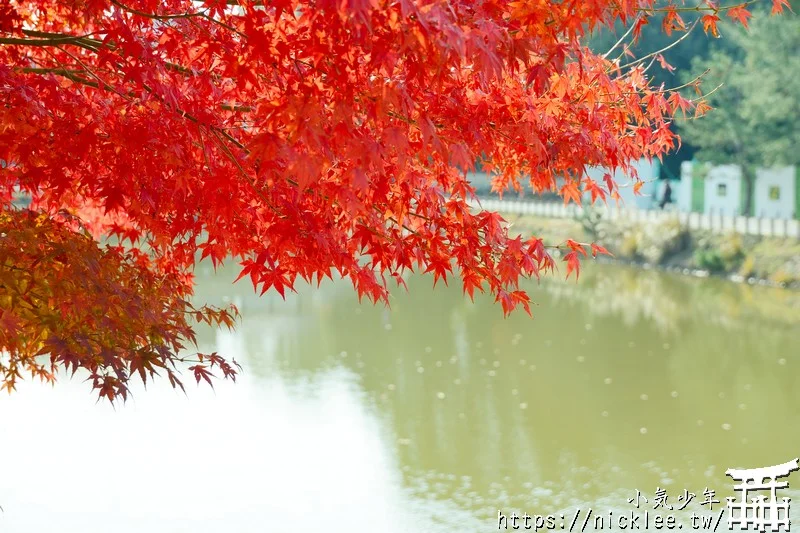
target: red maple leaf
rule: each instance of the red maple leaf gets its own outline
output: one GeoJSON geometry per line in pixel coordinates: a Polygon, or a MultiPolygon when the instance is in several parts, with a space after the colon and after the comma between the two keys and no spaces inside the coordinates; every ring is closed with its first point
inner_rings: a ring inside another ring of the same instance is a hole
{"type": "MultiPolygon", "coordinates": [[[[501,214],[478,211],[472,203],[475,188],[465,174],[479,158],[498,192],[521,189],[526,181],[536,193],[558,192],[567,203],[621,197],[611,172],[598,184],[584,177],[586,166],[628,171],[638,159],[658,157],[674,149],[679,139],[670,127],[675,115],[689,111],[693,104],[674,90],[652,87],[643,67],[622,69],[614,57],[598,55],[584,46],[588,30],[632,20],[635,39],[655,12],[663,13],[666,33],[687,29],[676,3],[539,0],[506,2],[260,0],[252,2],[173,0],[84,1],[18,0],[0,5],[0,309],[0,353],[9,354],[0,368],[0,387],[13,390],[20,373],[53,381],[58,370],[85,371],[94,390],[107,400],[126,399],[130,378],[148,380],[165,373],[173,387],[183,387],[177,373],[188,360],[197,382],[212,382],[212,373],[233,379],[238,368],[219,355],[185,354],[196,341],[195,326],[234,327],[237,310],[193,305],[196,265],[207,259],[215,267],[229,260],[259,293],[294,291],[298,279],[349,278],[359,298],[388,303],[390,287],[416,268],[433,276],[434,285],[457,270],[467,296],[486,289],[508,312],[531,303],[520,282],[553,271],[556,263],[540,239],[512,239],[501,214]],[[17,209],[10,200],[21,192],[34,198],[30,210],[17,209]]],[[[588,245],[567,241],[567,275],[579,275],[579,256],[587,254],[588,245]]],[[[707,33],[715,34],[720,7],[706,1],[702,23],[707,33]]],[[[728,16],[746,26],[751,14],[743,3],[727,10],[728,16]]],[[[635,56],[636,48],[624,42],[615,55],[635,56]]],[[[790,7],[789,0],[773,0],[773,12],[790,7]]],[[[606,251],[593,244],[592,256],[606,251]]]]}

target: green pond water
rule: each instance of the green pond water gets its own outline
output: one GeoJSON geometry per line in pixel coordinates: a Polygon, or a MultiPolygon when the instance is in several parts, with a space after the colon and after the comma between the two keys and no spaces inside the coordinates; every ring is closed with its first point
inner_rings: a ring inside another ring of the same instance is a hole
{"type": "MultiPolygon", "coordinates": [[[[199,349],[233,357],[245,367],[237,383],[218,382],[214,389],[189,385],[185,396],[159,382],[135,387],[133,400],[115,407],[97,402],[79,375],[54,387],[26,382],[16,394],[0,396],[0,532],[72,531],[77,532],[484,532],[504,530],[512,514],[551,515],[554,530],[568,531],[578,509],[577,532],[591,509],[585,530],[619,529],[618,515],[639,514],[638,529],[655,529],[654,516],[674,514],[677,526],[691,531],[691,513],[717,519],[734,487],[726,469],[770,466],[800,456],[800,295],[791,292],[596,264],[582,273],[579,283],[550,280],[529,287],[536,305],[533,320],[520,312],[507,319],[488,296],[469,303],[457,285],[432,287],[431,277],[408,279],[409,292],[395,290],[390,308],[359,303],[347,281],[298,288],[298,295],[256,297],[246,283],[231,284],[235,271],[199,272],[198,300],[213,303],[236,302],[244,318],[235,332],[199,329],[199,349]],[[656,489],[664,489],[672,509],[654,508],[656,489]],[[708,489],[720,503],[702,505],[708,489]],[[627,500],[642,494],[639,509],[627,500]],[[696,495],[684,507],[684,491],[696,495]]],[[[800,473],[794,473],[780,496],[796,497],[800,473]]],[[[724,514],[717,531],[729,530],[724,514]]]]}

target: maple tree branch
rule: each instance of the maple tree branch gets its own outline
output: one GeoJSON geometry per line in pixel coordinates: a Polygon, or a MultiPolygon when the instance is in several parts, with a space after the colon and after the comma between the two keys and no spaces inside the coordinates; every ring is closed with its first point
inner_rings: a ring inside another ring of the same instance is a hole
{"type": "Polygon", "coordinates": [[[37,37],[35,39],[12,37],[0,37],[0,44],[18,45],[27,46],[57,46],[61,44],[80,42],[83,39],[89,37],[95,33],[86,34],[82,36],[77,36],[24,29],[20,32],[29,37],[37,37]]]}
{"type": "Polygon", "coordinates": [[[652,14],[660,12],[667,12],[671,11],[678,12],[710,12],[715,13],[722,12],[737,8],[745,8],[760,1],[758,0],[747,0],[749,1],[739,2],[725,6],[704,5],[699,5],[691,7],[670,5],[658,8],[639,8],[638,11],[652,14]]]}
{"type": "MultiPolygon", "coordinates": [[[[82,85],[86,85],[100,90],[100,84],[91,81],[82,77],[72,76],[65,76],[66,77],[74,82],[82,85]]],[[[50,50],[46,50],[47,55],[51,57],[61,68],[57,70],[69,71],[66,65],[63,64],[59,58],[54,55],[50,50]]],[[[83,92],[79,90],[84,97],[86,96],[83,92]]],[[[34,61],[37,63],[42,64],[40,61],[34,61]]],[[[85,69],[81,69],[81,71],[85,72],[85,69]]],[[[56,73],[58,75],[65,75],[56,73]]]]}
{"type": "Polygon", "coordinates": [[[423,219],[427,221],[434,221],[429,217],[425,216],[415,212],[409,211],[408,213],[409,215],[417,217],[423,219]]]}
{"type": "MultiPolygon", "coordinates": [[[[28,67],[17,69],[25,73],[42,74],[52,74],[61,76],[69,79],[75,82],[92,87],[97,89],[102,88],[110,90],[122,96],[124,96],[107,83],[100,80],[100,83],[91,81],[76,75],[81,72],[91,74],[98,79],[97,75],[91,71],[86,69],[74,70],[69,69],[56,59],[60,66],[59,68],[52,68],[44,67],[38,68],[28,67]]],[[[246,112],[254,110],[251,106],[222,104],[220,108],[226,110],[237,112],[246,112]]],[[[189,114],[179,110],[178,113],[194,122],[199,122],[196,118],[189,114]]],[[[153,94],[151,89],[143,83],[143,87],[157,99],[158,95],[153,94]]],[[[59,50],[70,55],[74,59],[83,65],[76,57],[71,55],[65,50],[59,48],[59,50]]],[[[135,96],[135,92],[132,91],[128,93],[128,99],[135,96]]],[[[159,99],[161,103],[167,104],[159,99]]]]}
{"type": "MultiPolygon", "coordinates": [[[[118,91],[112,86],[104,81],[78,58],[69,52],[59,47],[58,49],[68,55],[83,67],[83,71],[95,77],[103,87],[128,100],[135,94],[126,96],[118,91]]],[[[172,109],[182,117],[187,119],[197,124],[200,124],[199,119],[188,113],[167,103],[146,84],[142,82],[142,87],[150,94],[169,109],[172,109]]],[[[212,131],[218,132],[241,149],[246,149],[243,145],[229,134],[223,130],[212,125],[209,125],[212,131]]],[[[72,78],[66,74],[68,70],[62,65],[62,69],[48,69],[51,73],[58,74],[63,76],[72,78]]],[[[99,89],[99,85],[84,79],[79,78],[74,80],[99,89]]],[[[234,162],[240,167],[234,157],[234,162]]],[[[228,147],[223,145],[224,150],[228,147]]]]}
{"type": "Polygon", "coordinates": [[[605,53],[601,57],[605,59],[629,36],[636,26],[640,17],[640,15],[636,17],[636,18],[628,29],[616,43],[605,53]]]}
{"type": "Polygon", "coordinates": [[[205,13],[199,12],[190,12],[179,14],[172,14],[160,15],[143,12],[128,6],[116,0],[110,0],[111,3],[124,10],[139,16],[156,20],[166,20],[195,17],[201,17],[205,15],[205,13]]]}
{"type": "Polygon", "coordinates": [[[220,108],[225,110],[237,112],[250,112],[255,110],[255,108],[251,106],[245,105],[221,104],[220,108]]]}
{"type": "Polygon", "coordinates": [[[650,69],[655,63],[658,58],[658,56],[653,56],[648,64],[642,70],[643,74],[649,71],[650,69]]]}
{"type": "MultiPolygon", "coordinates": [[[[73,35],[49,32],[27,29],[22,29],[21,32],[25,35],[32,37],[46,38],[61,39],[59,38],[80,40],[81,39],[88,39],[93,36],[103,32],[98,31],[86,33],[82,35],[73,35]]],[[[98,43],[102,42],[94,39],[90,39],[98,43]]]]}
{"type": "Polygon", "coordinates": [[[34,46],[57,46],[57,45],[72,41],[72,39],[33,39],[4,37],[0,37],[0,44],[9,45],[34,46]]]}
{"type": "MultiPolygon", "coordinates": [[[[98,54],[102,48],[119,53],[120,49],[111,42],[105,42],[89,38],[97,32],[86,34],[82,36],[76,36],[65,34],[27,30],[21,30],[25,34],[39,39],[7,38],[0,38],[0,44],[11,44],[25,46],[29,45],[38,47],[51,46],[58,46],[64,44],[71,44],[98,54]]],[[[167,70],[171,70],[182,73],[188,76],[193,76],[196,74],[192,69],[169,61],[163,61],[163,65],[167,70]]],[[[217,79],[221,78],[216,75],[211,75],[217,79]]]]}
{"type": "Polygon", "coordinates": [[[97,53],[103,42],[88,38],[96,33],[91,33],[81,36],[76,36],[65,34],[27,30],[22,30],[22,33],[35,39],[26,38],[4,37],[0,37],[0,44],[41,47],[56,47],[66,44],[72,44],[97,53]]]}
{"type": "Polygon", "coordinates": [[[247,36],[237,30],[233,27],[208,15],[208,14],[201,11],[188,13],[178,14],[157,15],[140,11],[125,5],[117,0],[110,0],[111,3],[124,10],[135,15],[155,20],[164,20],[187,19],[199,17],[205,19],[230,31],[238,34],[246,38],[247,36]]]}
{"type": "MultiPolygon", "coordinates": [[[[415,236],[420,237],[422,237],[417,231],[398,221],[393,217],[388,217],[387,220],[394,222],[396,225],[404,229],[415,236]]],[[[382,236],[384,237],[388,240],[390,239],[386,236],[382,236]]]]}
{"type": "Polygon", "coordinates": [[[724,83],[720,83],[719,85],[710,91],[698,97],[693,99],[689,99],[690,102],[698,104],[694,117],[683,117],[683,120],[695,120],[701,118],[705,114],[699,114],[700,108],[699,104],[703,103],[706,104],[706,111],[712,109],[705,101],[709,96],[717,92],[720,88],[724,86],[724,83]]]}
{"type": "Polygon", "coordinates": [[[724,86],[724,83],[720,83],[719,85],[707,93],[706,93],[699,97],[694,99],[689,100],[691,101],[700,101],[717,92],[720,88],[724,86]]]}
{"type": "Polygon", "coordinates": [[[659,50],[653,52],[644,56],[619,67],[617,67],[621,70],[641,63],[652,57],[653,58],[674,47],[688,37],[697,26],[700,20],[698,18],[683,35],[668,45],[659,50]]]}
{"type": "MultiPolygon", "coordinates": [[[[68,55],[83,67],[83,71],[71,71],[62,65],[62,68],[55,69],[35,68],[22,69],[24,71],[34,73],[49,73],[62,76],[78,83],[96,88],[103,87],[126,99],[125,95],[116,90],[113,86],[104,81],[78,58],[62,48],[58,47],[58,49],[68,55]],[[96,78],[99,82],[94,82],[75,75],[75,72],[84,72],[96,78]]],[[[265,203],[271,210],[283,218],[279,211],[263,194],[241,165],[220,136],[231,142],[239,148],[249,153],[241,143],[228,133],[220,128],[210,125],[209,130],[214,136],[225,154],[235,165],[241,174],[247,181],[254,191],[265,203]]],[[[143,83],[143,88],[168,108],[172,109],[181,116],[203,127],[199,120],[191,114],[168,104],[147,85],[143,83]]],[[[79,38],[70,37],[56,40],[59,44],[63,43],[78,44],[79,38]]]]}
{"type": "Polygon", "coordinates": [[[130,97],[125,95],[109,84],[103,80],[87,66],[77,57],[68,51],[58,47],[58,49],[68,55],[79,64],[83,67],[86,73],[97,79],[100,84],[102,84],[103,88],[109,90],[114,93],[126,100],[130,101],[132,99],[130,97]]]}
{"type": "MultiPolygon", "coordinates": [[[[266,205],[282,218],[285,218],[285,215],[281,215],[279,210],[264,195],[260,188],[257,187],[255,183],[241,165],[238,160],[225,143],[221,137],[222,136],[229,139],[233,139],[227,133],[211,126],[209,130],[216,138],[225,155],[233,162],[238,169],[240,173],[259,197],[264,201],[266,205]]],[[[243,146],[240,144],[234,140],[238,146],[243,146]]]]}
{"type": "Polygon", "coordinates": [[[26,73],[45,74],[52,74],[64,77],[74,82],[89,86],[95,88],[100,88],[100,84],[77,75],[78,73],[85,72],[84,70],[71,70],[64,68],[22,68],[21,71],[26,73]]]}
{"type": "Polygon", "coordinates": [[[689,87],[694,86],[698,86],[700,80],[712,70],[708,67],[705,71],[700,74],[690,81],[674,88],[670,89],[670,92],[674,92],[689,87]]]}

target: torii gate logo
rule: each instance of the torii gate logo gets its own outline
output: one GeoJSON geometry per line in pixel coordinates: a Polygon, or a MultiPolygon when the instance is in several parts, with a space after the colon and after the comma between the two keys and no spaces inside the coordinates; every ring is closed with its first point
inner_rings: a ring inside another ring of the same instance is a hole
{"type": "Polygon", "coordinates": [[[751,525],[756,530],[762,533],[766,532],[768,527],[774,532],[779,531],[782,525],[787,533],[790,529],[790,520],[789,516],[790,498],[784,497],[779,501],[776,494],[777,489],[782,489],[788,487],[788,481],[778,481],[779,478],[787,477],[790,473],[799,469],[798,459],[774,466],[751,469],[727,469],[726,474],[741,483],[733,486],[735,491],[741,491],[741,501],[731,497],[727,497],[728,527],[732,530],[737,523],[741,530],[749,530],[751,525]],[[764,494],[757,493],[762,491],[769,491],[769,499],[766,499],[764,494]],[[751,492],[759,495],[750,496],[751,492]]]}

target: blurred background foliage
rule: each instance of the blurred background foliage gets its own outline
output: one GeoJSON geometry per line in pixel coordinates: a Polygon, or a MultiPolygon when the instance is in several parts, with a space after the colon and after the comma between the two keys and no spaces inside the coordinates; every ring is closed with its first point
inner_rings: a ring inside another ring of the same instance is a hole
{"type": "MultiPolygon", "coordinates": [[[[750,6],[754,14],[747,30],[727,20],[722,20],[718,28],[721,39],[706,34],[698,20],[701,13],[681,12],[687,28],[696,27],[675,45],[670,47],[683,33],[666,34],[662,27],[663,17],[652,17],[649,24],[643,27],[638,41],[630,45],[630,50],[638,57],[663,50],[662,55],[668,68],[655,61],[647,73],[653,86],[676,87],[690,82],[708,70],[702,81],[703,93],[712,92],[706,101],[712,108],[700,121],[691,116],[678,120],[674,127],[683,139],[681,148],[665,158],[661,177],[675,179],[680,176],[680,162],[694,158],[718,164],[731,163],[742,165],[746,171],[757,166],[780,166],[800,163],[800,24],[797,13],[798,1],[790,3],[793,11],[777,16],[770,16],[771,2],[757,2],[750,6]]],[[[595,52],[604,53],[611,49],[628,28],[619,23],[615,29],[595,32],[587,43],[595,52]]],[[[686,87],[688,97],[697,98],[695,89],[686,87]]],[[[619,46],[610,57],[617,57],[622,52],[619,46]]]]}

